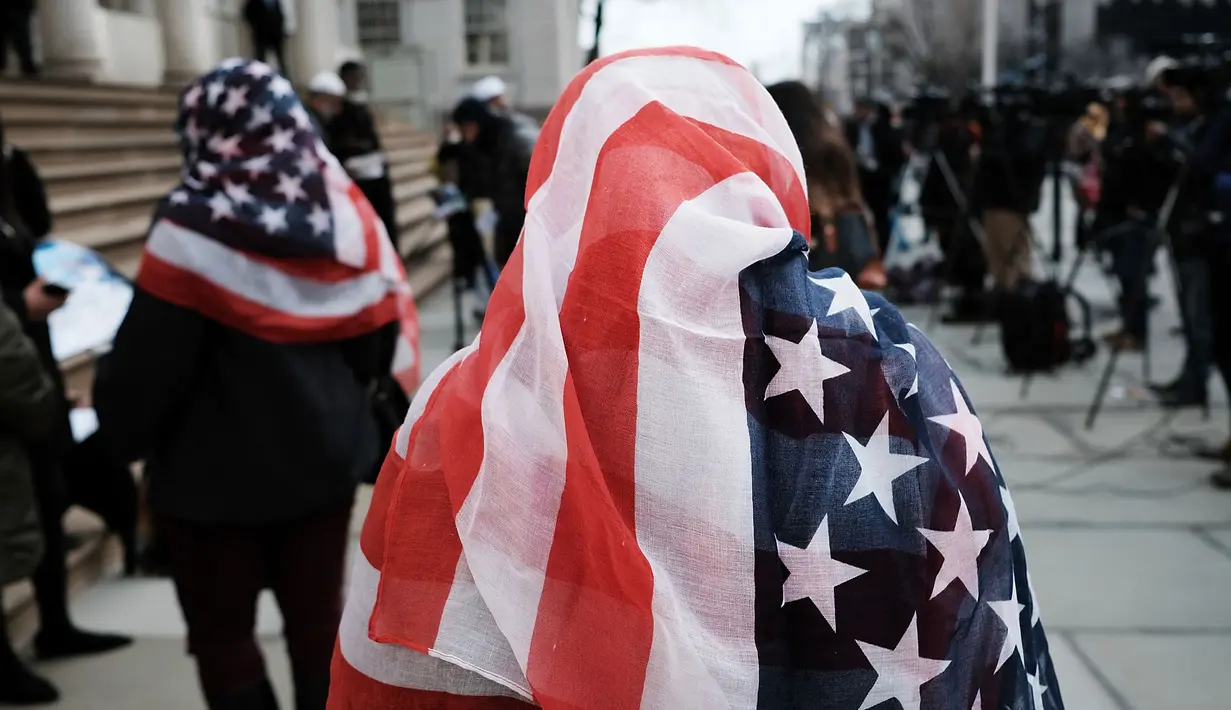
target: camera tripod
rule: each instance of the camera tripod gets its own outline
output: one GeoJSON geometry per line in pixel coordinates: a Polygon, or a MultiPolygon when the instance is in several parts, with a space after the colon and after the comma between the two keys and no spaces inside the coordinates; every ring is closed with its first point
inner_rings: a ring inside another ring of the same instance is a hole
{"type": "MultiPolygon", "coordinates": [[[[1143,260],[1143,270],[1132,293],[1122,295],[1126,310],[1143,306],[1147,307],[1145,335],[1143,346],[1143,382],[1150,383],[1150,333],[1147,301],[1149,296],[1148,282],[1150,270],[1156,259],[1157,248],[1161,246],[1167,255],[1167,261],[1172,277],[1173,286],[1178,292],[1179,280],[1179,270],[1170,236],[1167,227],[1176,206],[1181,188],[1187,176],[1189,166],[1187,161],[1180,169],[1153,223],[1148,225],[1146,234],[1149,257],[1143,260]]],[[[1090,431],[1093,427],[1102,409],[1122,349],[1113,347],[1098,384],[1085,421],[1085,428],[1090,431]]],[[[1087,251],[1083,250],[1074,265],[1069,278],[1075,279],[1087,251]]],[[[1210,412],[1207,404],[1205,411],[1207,418],[1210,412]]],[[[1110,232],[1122,226],[1117,224],[1110,232]]]]}

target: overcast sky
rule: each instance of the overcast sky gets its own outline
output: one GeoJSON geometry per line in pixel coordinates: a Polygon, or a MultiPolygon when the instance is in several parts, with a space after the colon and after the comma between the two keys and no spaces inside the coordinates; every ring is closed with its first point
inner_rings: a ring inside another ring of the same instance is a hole
{"type": "MultiPolygon", "coordinates": [[[[770,82],[800,77],[801,70],[802,22],[817,18],[822,9],[828,8],[837,14],[866,13],[869,0],[606,0],[601,50],[605,54],[635,48],[676,44],[690,44],[721,52],[755,70],[763,81],[770,82]]],[[[592,17],[595,0],[585,0],[582,6],[581,45],[590,47],[593,30],[592,17]]]]}

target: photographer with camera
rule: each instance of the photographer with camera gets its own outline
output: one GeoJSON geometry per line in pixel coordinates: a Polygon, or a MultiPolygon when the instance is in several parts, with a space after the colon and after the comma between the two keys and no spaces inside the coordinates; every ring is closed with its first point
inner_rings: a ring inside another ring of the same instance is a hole
{"type": "Polygon", "coordinates": [[[1150,297],[1148,283],[1158,245],[1156,229],[1160,212],[1178,175],[1180,164],[1176,157],[1175,144],[1163,120],[1170,117],[1170,107],[1152,92],[1131,91],[1114,102],[1113,121],[1103,146],[1104,172],[1100,198],[1092,231],[1096,246],[1107,251],[1111,259],[1112,272],[1119,282],[1122,328],[1104,338],[1109,346],[1123,352],[1134,352],[1144,349],[1147,333],[1147,319],[1150,297]]]}
{"type": "Polygon", "coordinates": [[[935,235],[944,259],[944,272],[949,283],[960,290],[951,312],[944,320],[951,323],[986,321],[989,313],[985,284],[987,272],[986,258],[969,226],[966,198],[974,172],[979,135],[977,116],[979,109],[976,97],[968,97],[954,107],[946,96],[922,96],[916,102],[915,119],[927,127],[918,131],[917,143],[926,149],[928,161],[919,196],[919,205],[927,232],[935,235]]]}
{"type": "Polygon", "coordinates": [[[976,211],[981,213],[987,240],[985,247],[987,261],[997,293],[1002,294],[1015,290],[1019,285],[1034,280],[1033,257],[1033,237],[1029,216],[1038,209],[1046,167],[1048,129],[1046,122],[1030,115],[1030,101],[1024,96],[1006,95],[997,97],[996,103],[981,118],[982,136],[972,198],[976,211]]]}
{"type": "Polygon", "coordinates": [[[1197,67],[1174,65],[1161,72],[1154,82],[1167,93],[1175,117],[1169,131],[1159,140],[1166,143],[1166,147],[1187,156],[1188,167],[1178,194],[1175,208],[1167,227],[1177,271],[1179,295],[1187,352],[1183,368],[1176,381],[1157,389],[1162,405],[1172,408],[1206,405],[1207,399],[1207,383],[1210,366],[1214,358],[1213,310],[1216,305],[1211,257],[1213,226],[1209,218],[1214,213],[1212,164],[1217,161],[1217,146],[1208,142],[1219,137],[1210,133],[1210,114],[1216,107],[1205,71],[1197,67]]]}
{"type": "MultiPolygon", "coordinates": [[[[1207,57],[1186,62],[1165,72],[1163,78],[1177,113],[1193,116],[1189,124],[1190,152],[1187,171],[1171,230],[1178,260],[1182,254],[1186,261],[1202,260],[1205,264],[1208,287],[1204,313],[1207,323],[1187,322],[1190,357],[1202,335],[1208,335],[1209,352],[1227,387],[1231,389],[1231,283],[1221,277],[1231,265],[1231,226],[1226,219],[1231,207],[1231,103],[1226,99],[1230,77],[1224,57],[1207,57]],[[1206,334],[1195,333],[1202,324],[1208,327],[1206,334]]],[[[1231,467],[1213,474],[1212,481],[1219,488],[1231,488],[1231,467]]],[[[1210,455],[1231,464],[1231,443],[1210,455]]]]}

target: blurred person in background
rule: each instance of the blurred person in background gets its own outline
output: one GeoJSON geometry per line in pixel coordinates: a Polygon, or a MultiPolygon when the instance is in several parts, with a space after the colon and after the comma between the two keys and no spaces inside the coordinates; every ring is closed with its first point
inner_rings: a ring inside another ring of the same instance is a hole
{"type": "MultiPolygon", "coordinates": [[[[6,304],[0,303],[0,589],[27,578],[35,571],[43,556],[43,540],[34,485],[35,472],[31,453],[36,447],[43,446],[56,430],[61,404],[55,384],[41,363],[38,351],[23,331],[22,323],[6,304]]],[[[52,704],[60,697],[54,686],[27,667],[15,652],[6,629],[6,614],[0,611],[0,705],[52,704]]]]}
{"type": "Polygon", "coordinates": [[[868,209],[862,198],[856,161],[840,130],[829,122],[823,105],[817,96],[801,82],[792,81],[771,85],[767,90],[783,114],[801,152],[809,182],[807,189],[812,218],[811,226],[812,240],[809,246],[809,268],[816,272],[831,267],[841,268],[851,274],[861,288],[877,290],[887,285],[876,235],[868,209]]]}
{"type": "Polygon", "coordinates": [[[131,639],[116,635],[88,633],[77,628],[71,621],[68,608],[67,541],[62,518],[71,501],[69,487],[63,472],[63,461],[74,444],[68,415],[71,404],[65,388],[62,374],[52,348],[47,318],[64,304],[68,294],[52,290],[37,276],[32,258],[37,242],[51,231],[51,217],[43,184],[30,160],[21,149],[5,142],[0,124],[0,143],[3,147],[0,162],[0,294],[8,308],[16,314],[26,335],[34,342],[44,370],[52,380],[57,393],[57,415],[53,434],[45,443],[30,450],[46,554],[32,577],[41,621],[34,648],[41,658],[54,659],[109,651],[129,644],[131,639]]]}
{"type": "Polygon", "coordinates": [[[338,75],[345,84],[345,91],[340,110],[330,125],[331,150],[363,192],[383,222],[387,234],[396,247],[399,231],[393,189],[384,152],[376,124],[376,117],[368,104],[367,73],[365,66],[357,61],[347,61],[338,69],[338,75]]]}
{"type": "Polygon", "coordinates": [[[500,268],[504,267],[520,237],[525,219],[525,195],[530,163],[537,135],[526,130],[505,111],[494,111],[489,103],[470,96],[455,108],[452,118],[460,133],[466,156],[461,165],[460,180],[474,190],[466,194],[473,198],[489,198],[498,216],[495,231],[494,258],[500,268]]]}
{"type": "Polygon", "coordinates": [[[308,112],[312,119],[314,128],[325,144],[326,148],[336,155],[336,146],[333,139],[332,127],[342,109],[346,93],[345,83],[335,72],[323,71],[317,73],[311,80],[305,105],[308,112]]]}
{"type": "Polygon", "coordinates": [[[285,61],[284,48],[286,33],[286,18],[281,0],[246,0],[243,14],[250,31],[251,40],[255,59],[262,62],[268,62],[271,52],[276,59],[278,69],[284,77],[290,78],[289,67],[285,61]]]}
{"type": "Polygon", "coordinates": [[[985,253],[970,228],[971,213],[969,203],[979,136],[977,117],[978,105],[973,97],[966,97],[956,106],[950,104],[937,123],[935,141],[920,192],[919,202],[926,229],[935,235],[944,259],[944,278],[959,290],[952,312],[945,315],[945,323],[986,320],[990,311],[986,286],[987,264],[985,253]]]}
{"type": "Polygon", "coordinates": [[[39,69],[34,60],[31,28],[32,20],[36,5],[35,0],[5,0],[0,5],[0,75],[7,71],[9,45],[11,44],[18,58],[23,77],[31,78],[39,75],[39,69]]]}
{"type": "Polygon", "coordinates": [[[1099,103],[1089,103],[1085,113],[1070,128],[1067,136],[1065,158],[1071,167],[1070,180],[1077,203],[1076,242],[1079,249],[1084,248],[1088,240],[1089,224],[1100,197],[1103,163],[1102,145],[1107,136],[1110,123],[1109,111],[1099,103]]]}
{"type": "MultiPolygon", "coordinates": [[[[1222,272],[1212,269],[1210,258],[1215,230],[1205,216],[1214,209],[1211,176],[1194,169],[1190,166],[1186,172],[1167,228],[1178,274],[1178,287],[1186,347],[1184,363],[1176,380],[1155,389],[1163,406],[1171,408],[1205,406],[1208,401],[1208,382],[1212,367],[1216,365],[1211,305],[1215,301],[1215,282],[1221,280],[1222,272]]],[[[1163,151],[1195,152],[1207,138],[1212,97],[1195,87],[1175,81],[1175,62],[1156,61],[1155,65],[1163,67],[1152,83],[1166,92],[1174,117],[1169,127],[1158,120],[1146,123],[1147,140],[1163,151]]],[[[1157,169],[1145,171],[1139,169],[1140,181],[1166,181],[1152,192],[1163,194],[1152,201],[1160,206],[1166,198],[1166,191],[1177,176],[1175,170],[1163,174],[1157,169]]]]}
{"type": "Polygon", "coordinates": [[[857,100],[854,115],[845,128],[847,143],[854,149],[859,171],[861,190],[873,217],[873,225],[877,232],[880,252],[886,253],[891,237],[891,214],[898,201],[898,181],[907,162],[903,134],[893,124],[890,106],[865,97],[857,100]]]}
{"type": "Polygon", "coordinates": [[[119,460],[145,460],[150,506],[169,552],[171,571],[205,700],[211,710],[271,710],[277,706],[255,633],[258,594],[271,587],[281,609],[298,710],[321,710],[326,702],[330,656],[341,611],[341,585],[355,485],[373,471],[385,444],[369,398],[387,372],[415,314],[404,270],[370,205],[325,147],[287,81],[258,62],[226,62],[184,90],[177,125],[183,157],[182,182],[158,204],[136,280],[135,296],[109,353],[99,361],[93,397],[101,425],[119,460]],[[207,85],[222,85],[222,94],[204,91],[207,85]]]}

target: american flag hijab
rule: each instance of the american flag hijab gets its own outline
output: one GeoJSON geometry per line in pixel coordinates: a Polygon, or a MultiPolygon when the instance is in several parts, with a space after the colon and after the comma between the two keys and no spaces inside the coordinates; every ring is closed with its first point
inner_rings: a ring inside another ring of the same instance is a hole
{"type": "Polygon", "coordinates": [[[494,292],[480,337],[428,375],[385,462],[364,527],[334,661],[331,710],[540,707],[566,709],[1058,710],[1063,707],[1029,577],[1012,501],[959,381],[933,345],[881,297],[860,292],[843,271],[807,272],[808,206],[801,158],[783,116],[752,74],[723,56],[692,48],[660,48],[617,55],[589,65],[567,88],[547,121],[532,162],[525,232],[494,292]]]}
{"type": "Polygon", "coordinates": [[[159,298],[196,311],[219,323],[270,341],[291,343],[332,341],[364,335],[396,320],[402,325],[393,374],[409,392],[418,385],[418,320],[404,267],[373,208],[322,143],[307,112],[288,81],[262,62],[232,59],[195,81],[182,93],[176,129],[183,157],[181,183],[158,204],[136,281],[138,286],[159,298]]]}

